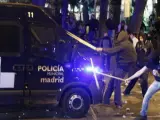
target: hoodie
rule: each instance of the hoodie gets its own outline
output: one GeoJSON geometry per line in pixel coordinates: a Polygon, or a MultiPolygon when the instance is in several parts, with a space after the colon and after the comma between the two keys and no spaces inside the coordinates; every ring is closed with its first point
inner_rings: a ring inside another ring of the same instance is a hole
{"type": "Polygon", "coordinates": [[[111,48],[103,48],[103,52],[108,53],[106,54],[110,54],[117,55],[117,64],[120,65],[128,65],[130,63],[136,63],[137,59],[137,55],[132,43],[128,40],[129,38],[128,33],[124,31],[121,31],[118,36],[117,40],[115,44],[115,47],[111,48]]]}

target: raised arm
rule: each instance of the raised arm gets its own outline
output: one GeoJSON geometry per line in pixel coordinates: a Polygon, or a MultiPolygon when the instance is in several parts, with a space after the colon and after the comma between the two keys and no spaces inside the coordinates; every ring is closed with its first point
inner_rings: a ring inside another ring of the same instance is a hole
{"type": "Polygon", "coordinates": [[[111,54],[117,53],[121,51],[122,49],[123,51],[123,46],[120,45],[112,48],[103,48],[103,52],[111,54]]]}
{"type": "Polygon", "coordinates": [[[133,75],[125,80],[128,81],[129,81],[136,78],[140,77],[143,73],[147,71],[148,69],[145,65],[143,68],[138,71],[133,75]]]}

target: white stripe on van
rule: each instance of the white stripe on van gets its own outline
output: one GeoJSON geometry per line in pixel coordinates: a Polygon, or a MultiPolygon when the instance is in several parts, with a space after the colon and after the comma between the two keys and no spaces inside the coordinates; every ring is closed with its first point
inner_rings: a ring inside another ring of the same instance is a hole
{"type": "Polygon", "coordinates": [[[12,72],[0,72],[0,88],[14,88],[15,84],[15,77],[16,73],[12,72]]]}
{"type": "Polygon", "coordinates": [[[1,56],[0,59],[0,88],[14,88],[15,84],[15,74],[17,73],[11,72],[1,72],[1,56]]]}

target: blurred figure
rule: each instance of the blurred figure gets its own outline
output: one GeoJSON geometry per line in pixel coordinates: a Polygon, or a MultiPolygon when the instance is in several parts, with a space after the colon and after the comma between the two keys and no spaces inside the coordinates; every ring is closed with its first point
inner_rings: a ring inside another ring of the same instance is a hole
{"type": "Polygon", "coordinates": [[[121,22],[118,26],[118,34],[121,30],[122,26],[124,26],[124,30],[127,31],[128,27],[126,24],[126,22],[124,20],[122,21],[121,22]]]}
{"type": "Polygon", "coordinates": [[[110,18],[106,20],[106,26],[108,30],[108,35],[112,41],[113,43],[115,36],[115,30],[116,28],[114,22],[112,18],[112,15],[110,18]]]}
{"type": "Polygon", "coordinates": [[[96,18],[94,14],[92,14],[91,17],[91,19],[87,25],[88,26],[89,26],[88,40],[91,42],[96,39],[98,30],[99,30],[99,22],[96,18]]]}
{"type": "Polygon", "coordinates": [[[78,26],[78,36],[83,39],[85,38],[86,31],[86,27],[83,22],[80,22],[78,26]]]}
{"type": "Polygon", "coordinates": [[[149,31],[155,30],[154,29],[155,19],[156,17],[154,11],[149,17],[149,22],[148,20],[149,24],[148,22],[149,26],[149,31]]]}
{"type": "MultiPolygon", "coordinates": [[[[137,44],[136,44],[137,60],[137,69],[136,71],[141,69],[142,68],[147,64],[149,57],[153,50],[153,47],[150,41],[146,40],[146,38],[144,34],[140,33],[139,36],[138,40],[139,40],[137,44]]],[[[148,88],[148,73],[149,75],[148,71],[144,73],[140,76],[140,81],[142,92],[143,98],[148,88]]],[[[124,95],[129,95],[131,91],[135,85],[138,80],[139,79],[135,79],[131,81],[126,88],[124,92],[124,95]]]]}
{"type": "Polygon", "coordinates": [[[71,14],[68,19],[67,22],[67,30],[75,34],[76,34],[76,20],[74,16],[74,15],[71,14]]]}
{"type": "MultiPolygon", "coordinates": [[[[128,40],[129,38],[129,36],[127,32],[125,30],[123,25],[121,28],[121,32],[119,34],[116,42],[115,47],[111,48],[97,48],[98,53],[99,52],[103,52],[106,53],[110,55],[117,55],[117,67],[113,74],[113,75],[117,77],[124,78],[127,73],[130,72],[131,74],[130,70],[135,66],[137,58],[136,52],[134,48],[133,47],[132,43],[128,40]]],[[[104,104],[110,104],[110,99],[113,92],[113,91],[115,92],[114,97],[114,102],[118,109],[122,107],[121,92],[121,81],[115,79],[111,79],[108,86],[107,90],[104,97],[105,98],[104,102],[106,103],[104,104]]]]}
{"type": "Polygon", "coordinates": [[[140,28],[140,29],[141,32],[145,32],[146,30],[146,26],[143,20],[140,28]]]}
{"type": "MultiPolygon", "coordinates": [[[[110,38],[110,36],[109,38],[107,31],[106,33],[105,31],[104,36],[101,41],[101,45],[100,46],[104,48],[111,48],[112,46],[112,42],[110,38]]],[[[102,58],[105,72],[109,72],[110,68],[110,57],[112,56],[105,54],[102,55],[103,59],[102,58]]]]}
{"type": "Polygon", "coordinates": [[[138,41],[139,41],[135,36],[135,34],[130,32],[129,35],[131,40],[133,44],[133,46],[135,49],[138,41]]]}
{"type": "MultiPolygon", "coordinates": [[[[110,55],[106,54],[103,53],[102,56],[102,64],[103,72],[110,74],[112,74],[111,67],[111,65],[112,61],[110,60],[112,60],[110,55]]],[[[108,35],[107,31],[106,33],[105,31],[104,36],[101,40],[100,42],[100,46],[103,48],[112,48],[112,41],[108,35]]],[[[110,80],[110,78],[106,77],[103,78],[104,82],[103,95],[103,100],[105,99],[104,96],[105,98],[104,94],[105,96],[105,92],[108,86],[108,84],[110,80]]],[[[103,102],[105,101],[101,101],[103,102]]]]}

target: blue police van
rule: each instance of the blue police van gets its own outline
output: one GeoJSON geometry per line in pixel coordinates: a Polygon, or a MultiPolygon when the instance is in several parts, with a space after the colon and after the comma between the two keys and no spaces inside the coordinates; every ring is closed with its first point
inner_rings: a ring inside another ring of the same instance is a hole
{"type": "Polygon", "coordinates": [[[77,43],[69,36],[66,33],[45,11],[45,10],[36,6],[32,5],[23,4],[1,3],[0,6],[0,99],[0,105],[3,112],[5,108],[17,106],[15,107],[22,109],[28,106],[28,107],[41,106],[52,107],[53,104],[58,105],[63,108],[64,112],[73,117],[77,117],[84,116],[88,111],[90,107],[90,104],[94,104],[99,103],[99,92],[96,88],[95,81],[92,73],[85,72],[85,67],[90,65],[89,61],[86,60],[82,57],[75,57],[73,53],[73,49],[72,45],[77,43]]]}

